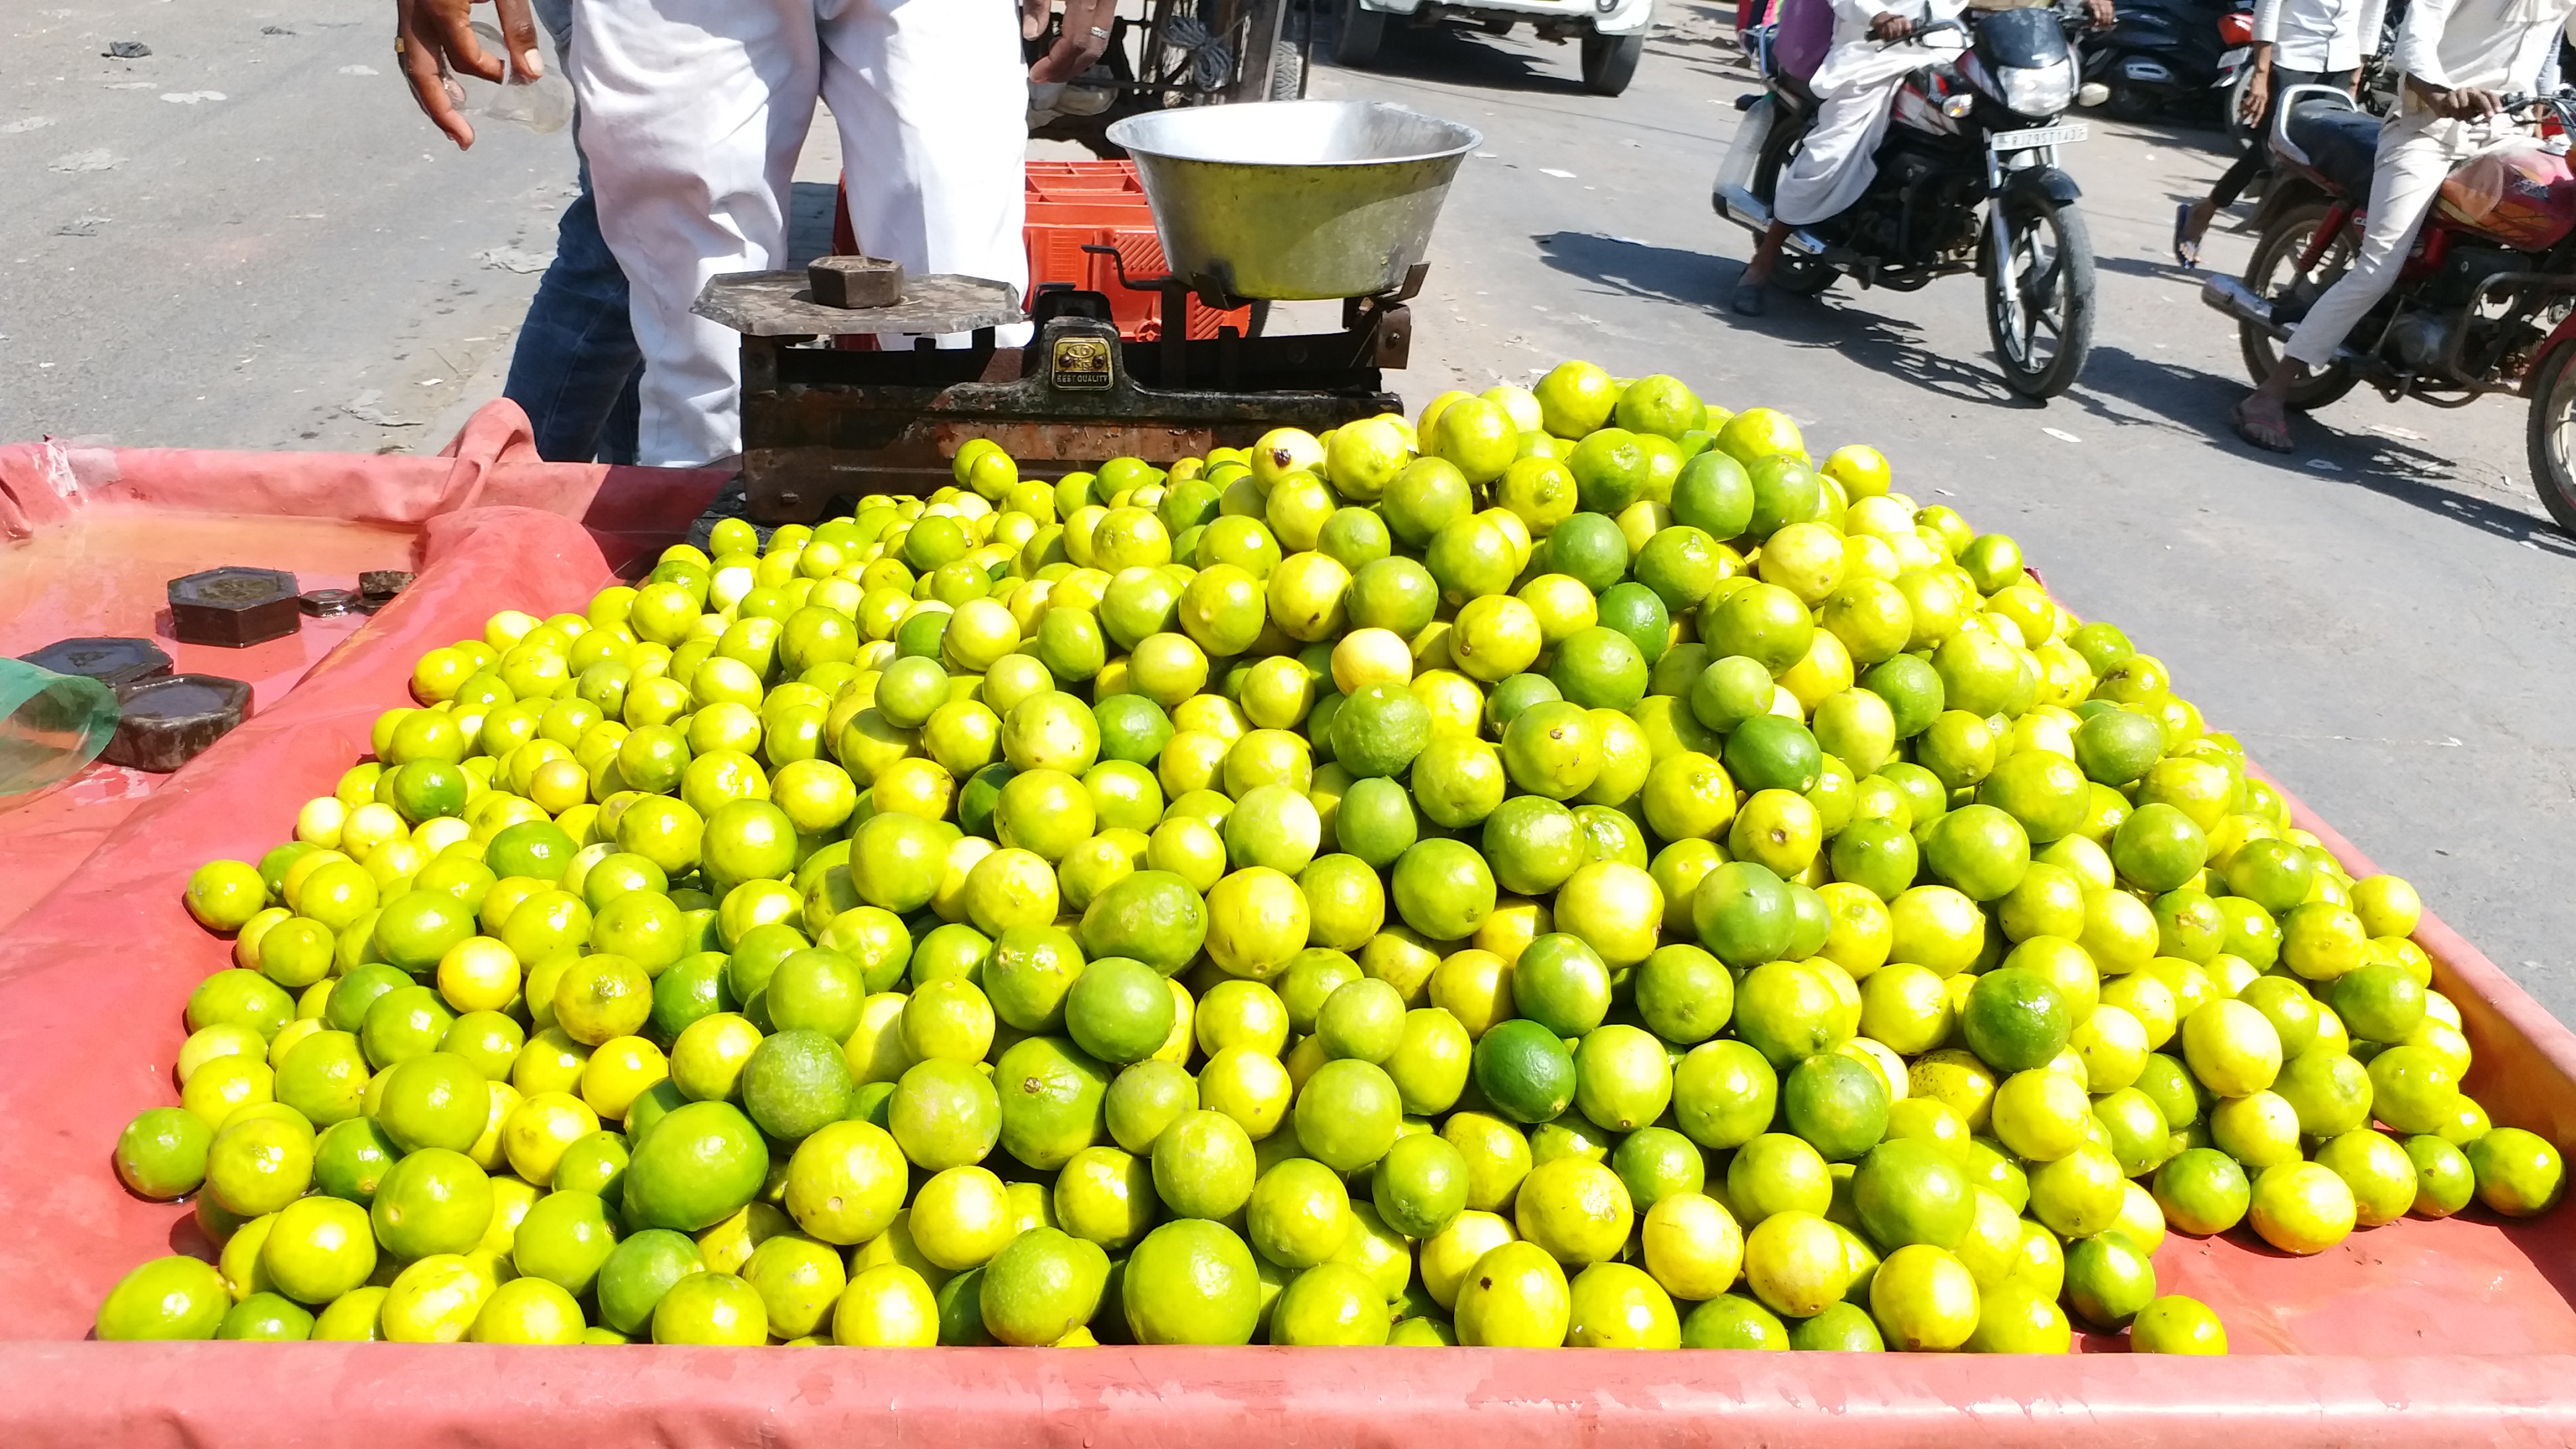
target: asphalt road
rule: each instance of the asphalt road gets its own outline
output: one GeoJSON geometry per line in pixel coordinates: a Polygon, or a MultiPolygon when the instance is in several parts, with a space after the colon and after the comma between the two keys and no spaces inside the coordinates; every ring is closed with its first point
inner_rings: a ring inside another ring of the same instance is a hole
{"type": "MultiPolygon", "coordinates": [[[[2119,623],[2264,764],[2567,1019],[2576,1020],[2576,899],[2562,862],[2576,855],[2576,699],[2554,639],[2576,638],[2576,546],[2544,522],[2523,473],[2520,406],[2498,398],[2455,413],[2352,396],[2307,424],[2290,459],[2255,455],[2225,433],[2221,413],[2244,384],[2232,334],[2164,255],[2171,214],[2224,167],[2213,131],[2094,123],[2094,141],[2069,149],[2102,268],[2097,350],[2078,390],[2043,408],[2013,400],[1996,381],[1972,280],[1903,295],[1838,288],[1747,325],[1722,309],[1749,240],[1712,217],[1706,194],[1749,84],[1718,6],[1668,3],[1633,88],[1615,100],[1580,92],[1573,48],[1456,32],[1400,40],[1374,72],[1315,71],[1314,95],[1382,97],[1478,125],[1487,141],[1451,192],[1402,390],[1417,403],[1445,386],[1525,379],[1572,355],[1627,373],[1673,371],[1725,405],[1785,407],[1820,447],[1865,440],[1889,452],[1903,488],[2015,535],[2072,608],[2119,623]]],[[[494,128],[465,156],[428,131],[392,73],[383,0],[322,0],[260,14],[136,0],[33,0],[0,19],[0,353],[0,439],[55,434],[198,446],[434,450],[444,422],[491,392],[534,279],[573,171],[569,140],[494,128]],[[137,62],[99,55],[120,38],[154,47],[137,62]]],[[[2241,267],[2250,239],[2221,231],[2208,247],[2213,266],[2241,267]]]]}
{"type": "MultiPolygon", "coordinates": [[[[1726,7],[1668,3],[1633,86],[1615,100],[1581,92],[1574,47],[1450,31],[1408,38],[1369,73],[1316,68],[1312,95],[1384,98],[1478,126],[1486,142],[1459,175],[1439,228],[1404,391],[1416,403],[1443,387],[1525,379],[1567,357],[1589,357],[1621,375],[1670,371],[1723,405],[1783,407],[1805,425],[1812,451],[1868,441],[1892,457],[1899,487],[2018,538],[2055,591],[2083,616],[2111,620],[2172,667],[2180,688],[2264,765],[2566,1020],[2576,1020],[2576,902],[2565,863],[2576,850],[2576,692],[2563,665],[2576,630],[2576,544],[2550,527],[2526,480],[2520,403],[2499,397],[2453,413],[2358,392],[2303,426],[2290,458],[2257,454],[2227,433],[2223,410],[2247,386],[2232,326],[2207,309],[2167,253],[2174,205],[2202,194],[2226,164],[2220,135],[2195,123],[2126,127],[2090,114],[2094,139],[2063,152],[2085,195],[2101,277],[2095,353],[2077,390],[2043,407],[2012,398],[1995,375],[1975,279],[1956,278],[1908,295],[1838,286],[1814,302],[1783,298],[1752,322],[1724,310],[1751,238],[1712,215],[1707,196],[1752,79],[1733,45],[1726,7]]],[[[2211,266],[2241,271],[2253,239],[2221,230],[2206,249],[2211,266]]]]}
{"type": "Polygon", "coordinates": [[[429,428],[490,362],[505,366],[508,345],[532,293],[574,172],[570,134],[535,135],[495,123],[461,154],[420,117],[392,64],[391,7],[382,0],[203,6],[154,0],[20,0],[0,16],[0,286],[0,438],[80,435],[134,445],[435,451],[429,428]],[[132,40],[152,50],[140,60],[106,58],[110,43],[132,40]]]}

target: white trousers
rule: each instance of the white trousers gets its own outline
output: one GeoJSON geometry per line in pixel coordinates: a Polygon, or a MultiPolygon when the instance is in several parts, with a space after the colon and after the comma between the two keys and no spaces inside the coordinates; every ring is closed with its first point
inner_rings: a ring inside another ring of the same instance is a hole
{"type": "Polygon", "coordinates": [[[572,0],[577,43],[569,67],[581,109],[580,144],[591,169],[603,235],[629,278],[633,327],[647,367],[641,385],[640,462],[693,466],[739,451],[739,335],[689,313],[712,276],[784,267],[792,173],[819,95],[839,125],[853,226],[863,251],[900,262],[912,273],[960,273],[1027,287],[1023,231],[1026,84],[1014,7],[1005,0],[572,0]]]}
{"type": "Polygon", "coordinates": [[[1856,203],[1875,176],[1874,151],[1889,129],[1892,101],[1902,82],[1902,72],[1883,80],[1847,86],[1825,96],[1799,151],[1775,181],[1773,215],[1779,222],[1801,227],[1829,219],[1856,203]]]}
{"type": "Polygon", "coordinates": [[[2316,302],[2293,330],[2283,355],[2317,369],[2328,364],[2351,330],[2393,286],[2450,170],[2479,145],[2481,135],[2465,125],[2444,121],[2425,111],[2391,117],[2384,124],[2375,162],[2362,239],[2352,265],[2316,302]]]}

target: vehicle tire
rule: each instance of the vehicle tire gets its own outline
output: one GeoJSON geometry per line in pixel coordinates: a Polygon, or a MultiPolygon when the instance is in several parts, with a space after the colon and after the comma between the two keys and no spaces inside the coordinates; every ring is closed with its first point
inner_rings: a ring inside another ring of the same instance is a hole
{"type": "Polygon", "coordinates": [[[2560,529],[2576,535],[2576,347],[2561,347],[2550,357],[2534,381],[2527,427],[2527,451],[2536,491],[2560,529]]]}
{"type": "Polygon", "coordinates": [[[1784,249],[1776,260],[1770,283],[1773,288],[1793,296],[1810,297],[1820,295],[1834,284],[1839,274],[1833,267],[1815,258],[1796,255],[1784,249]]]}
{"type": "Polygon", "coordinates": [[[1594,33],[1585,34],[1581,42],[1581,72],[1585,90],[1593,94],[1614,97],[1623,93],[1632,80],[1642,55],[1644,33],[1621,36],[1605,36],[1594,33]]]}
{"type": "Polygon", "coordinates": [[[2161,107],[2160,98],[2154,93],[2137,86],[2114,83],[2104,108],[2115,119],[2132,123],[2144,122],[2154,117],[2161,107]]]}
{"type": "Polygon", "coordinates": [[[2066,391],[2080,375],[2091,349],[2096,299],[2095,260],[2085,219],[2072,203],[2059,204],[2043,196],[2008,195],[2002,199],[2019,308],[2018,333],[2006,322],[2003,291],[2006,257],[1990,257],[1985,279],[1988,328],[2007,386],[2021,396],[2043,400],[2066,391]]]}
{"type": "Polygon", "coordinates": [[[1366,9],[1354,0],[1342,0],[1340,25],[1333,52],[1335,63],[1348,68],[1367,68],[1376,62],[1383,48],[1388,28],[1388,17],[1383,13],[1366,9]]]}
{"type": "Polygon", "coordinates": [[[1304,58],[1300,51],[1283,41],[1275,54],[1266,98],[1273,101],[1292,101],[1301,99],[1305,83],[1304,58]]]}
{"type": "MultiPolygon", "coordinates": [[[[2354,247],[2348,231],[2327,250],[2313,276],[2297,274],[2296,267],[2317,229],[2332,208],[2325,200],[2312,200],[2285,208],[2262,234],[2242,281],[2255,296],[2274,302],[2296,291],[2303,313],[2350,264],[2354,247]]],[[[2313,373],[2286,399],[2289,407],[2307,412],[2330,405],[2350,391],[2359,381],[2349,369],[2338,364],[2313,373]]],[[[2250,379],[2259,384],[2280,363],[2281,346],[2268,332],[2250,323],[2240,323],[2240,351],[2250,379]]]]}

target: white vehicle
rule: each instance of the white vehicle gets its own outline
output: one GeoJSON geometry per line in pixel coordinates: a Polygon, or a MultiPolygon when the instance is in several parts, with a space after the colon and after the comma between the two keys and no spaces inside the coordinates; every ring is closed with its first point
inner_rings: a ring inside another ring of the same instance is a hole
{"type": "Polygon", "coordinates": [[[1641,57],[1644,39],[1653,24],[1654,0],[1340,0],[1340,33],[1334,48],[1334,60],[1345,67],[1365,68],[1376,60],[1395,26],[1424,27],[1454,21],[1500,36],[1526,21],[1539,37],[1558,43],[1580,38],[1581,74],[1586,91],[1616,97],[1628,87],[1641,57]]]}

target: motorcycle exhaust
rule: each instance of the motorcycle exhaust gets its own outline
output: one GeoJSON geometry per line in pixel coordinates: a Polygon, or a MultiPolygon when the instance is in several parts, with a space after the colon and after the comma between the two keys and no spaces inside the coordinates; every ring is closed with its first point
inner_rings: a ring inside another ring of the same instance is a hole
{"type": "MultiPolygon", "coordinates": [[[[1713,192],[1713,205],[1720,214],[1758,236],[1768,229],[1771,219],[1769,208],[1745,187],[1722,184],[1713,192]]],[[[1825,251],[1825,243],[1804,228],[1792,232],[1786,244],[1789,249],[1807,256],[1819,256],[1825,251]]]]}
{"type": "Polygon", "coordinates": [[[2261,328],[2276,338],[2287,336],[2287,329],[2274,321],[2272,305],[2253,293],[2237,280],[2222,275],[2204,278],[2200,294],[2205,305],[2216,311],[2261,328]]]}

